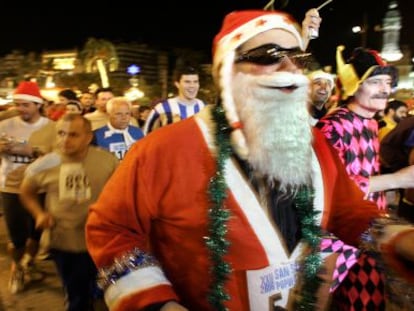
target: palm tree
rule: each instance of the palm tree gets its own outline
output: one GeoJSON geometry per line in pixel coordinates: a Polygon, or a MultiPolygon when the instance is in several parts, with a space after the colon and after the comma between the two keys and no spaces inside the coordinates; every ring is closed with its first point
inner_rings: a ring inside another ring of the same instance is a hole
{"type": "Polygon", "coordinates": [[[88,73],[94,72],[98,70],[101,79],[101,83],[102,87],[109,87],[108,71],[114,71],[118,68],[119,62],[116,51],[114,45],[110,42],[103,39],[89,38],[86,43],[81,53],[81,58],[85,67],[85,71],[88,73]]]}

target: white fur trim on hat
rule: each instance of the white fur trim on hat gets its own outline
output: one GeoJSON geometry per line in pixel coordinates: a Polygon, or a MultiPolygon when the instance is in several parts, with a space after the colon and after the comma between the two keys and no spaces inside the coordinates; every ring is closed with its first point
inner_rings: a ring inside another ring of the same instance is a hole
{"type": "Polygon", "coordinates": [[[331,90],[333,89],[335,84],[334,80],[334,76],[331,74],[321,70],[318,70],[311,72],[308,76],[311,81],[317,80],[318,79],[322,79],[326,80],[330,82],[331,90]]]}
{"type": "Polygon", "coordinates": [[[16,94],[12,95],[12,98],[16,100],[23,100],[31,102],[40,103],[40,104],[43,103],[43,99],[36,96],[25,94],[16,94]]]}
{"type": "Polygon", "coordinates": [[[13,100],[23,100],[38,103],[43,103],[43,99],[40,92],[39,86],[35,82],[29,81],[21,81],[12,96],[13,100]]]}

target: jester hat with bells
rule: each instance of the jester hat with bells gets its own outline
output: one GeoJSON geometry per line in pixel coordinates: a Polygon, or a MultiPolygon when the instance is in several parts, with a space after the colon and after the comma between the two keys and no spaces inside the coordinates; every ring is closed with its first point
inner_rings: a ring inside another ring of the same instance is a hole
{"type": "Polygon", "coordinates": [[[337,74],[342,90],[342,99],[346,99],[351,96],[353,96],[358,89],[361,83],[365,81],[368,78],[377,75],[389,75],[392,79],[392,87],[396,87],[398,80],[398,73],[396,68],[387,64],[377,51],[360,47],[355,49],[347,62],[345,62],[342,53],[346,48],[342,45],[337,47],[336,57],[337,67],[337,74]]]}
{"type": "Polygon", "coordinates": [[[233,146],[240,157],[246,159],[249,151],[247,147],[245,138],[243,134],[243,127],[238,116],[232,93],[231,82],[233,67],[235,61],[237,49],[244,43],[256,35],[271,29],[281,29],[289,32],[296,37],[300,49],[304,50],[304,43],[302,39],[300,27],[292,17],[284,12],[278,11],[248,10],[243,11],[237,11],[230,13],[225,17],[221,29],[214,39],[213,44],[213,76],[218,87],[223,108],[227,119],[233,130],[231,134],[231,139],[233,146]]]}

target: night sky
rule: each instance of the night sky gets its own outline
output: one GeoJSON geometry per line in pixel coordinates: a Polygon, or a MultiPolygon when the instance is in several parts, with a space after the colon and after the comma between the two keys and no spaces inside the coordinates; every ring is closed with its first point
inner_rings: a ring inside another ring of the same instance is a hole
{"type": "MultiPolygon", "coordinates": [[[[47,50],[82,48],[88,38],[93,37],[103,39],[140,42],[162,46],[190,47],[210,51],[213,38],[219,29],[224,15],[232,10],[262,8],[269,2],[260,0],[232,0],[188,1],[184,0],[168,1],[153,1],[149,3],[138,1],[104,1],[91,10],[90,6],[94,3],[80,2],[59,2],[59,6],[51,7],[37,3],[34,7],[24,6],[13,8],[8,11],[3,10],[0,19],[0,57],[14,49],[41,51],[47,50]]],[[[368,24],[367,45],[375,49],[381,50],[382,34],[373,30],[375,26],[381,24],[387,7],[390,0],[335,0],[323,9],[320,13],[323,19],[319,39],[313,41],[309,47],[323,66],[334,62],[335,48],[338,44],[344,44],[351,49],[361,43],[361,35],[351,33],[352,26],[363,23],[365,11],[368,24]]],[[[403,27],[400,41],[401,45],[410,45],[414,52],[414,2],[410,0],[399,0],[398,4],[402,15],[403,27]]],[[[306,11],[321,4],[324,0],[275,0],[275,6],[279,3],[288,2],[284,9],[301,21],[306,11]]]]}

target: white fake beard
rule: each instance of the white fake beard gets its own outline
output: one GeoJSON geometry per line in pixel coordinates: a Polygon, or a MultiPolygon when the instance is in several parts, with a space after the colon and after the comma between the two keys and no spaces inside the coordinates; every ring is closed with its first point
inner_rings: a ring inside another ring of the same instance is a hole
{"type": "Polygon", "coordinates": [[[243,126],[243,130],[249,150],[248,161],[254,170],[266,177],[272,182],[276,180],[280,182],[281,186],[309,184],[311,180],[312,135],[307,107],[308,95],[308,80],[305,75],[285,72],[277,72],[273,74],[261,76],[239,73],[234,77],[233,92],[236,108],[243,126]],[[299,86],[292,93],[286,93],[274,87],[293,85],[299,86]]]}

